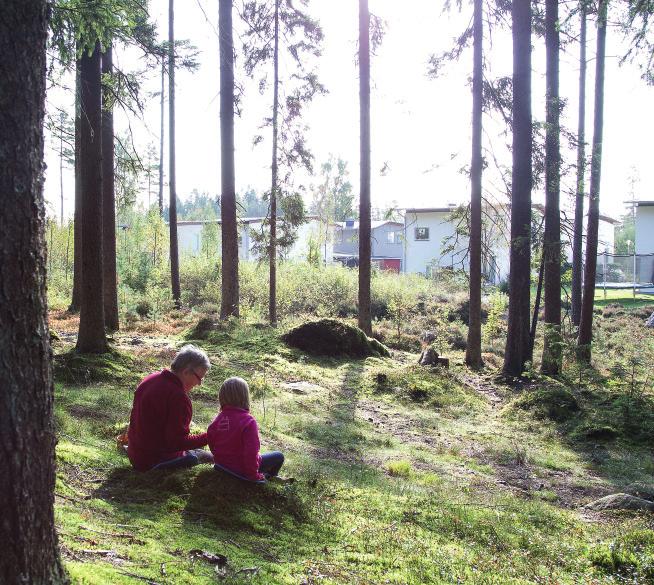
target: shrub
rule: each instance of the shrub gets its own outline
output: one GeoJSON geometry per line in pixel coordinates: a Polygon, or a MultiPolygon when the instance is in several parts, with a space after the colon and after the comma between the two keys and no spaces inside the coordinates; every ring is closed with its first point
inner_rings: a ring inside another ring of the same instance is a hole
{"type": "Polygon", "coordinates": [[[561,422],[568,420],[572,417],[580,410],[579,405],[575,397],[568,389],[561,387],[546,387],[525,392],[514,402],[514,406],[521,409],[533,411],[536,416],[540,418],[547,418],[554,421],[561,422]]]}

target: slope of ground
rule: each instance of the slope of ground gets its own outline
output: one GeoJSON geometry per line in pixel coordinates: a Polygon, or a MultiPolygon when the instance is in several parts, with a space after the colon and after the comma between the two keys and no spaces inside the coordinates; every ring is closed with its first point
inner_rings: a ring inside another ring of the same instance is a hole
{"type": "MultiPolygon", "coordinates": [[[[75,583],[261,583],[308,584],[439,583],[644,583],[654,579],[654,535],[651,517],[643,513],[600,513],[583,511],[582,505],[606,494],[654,484],[654,465],[646,442],[627,442],[622,435],[609,440],[581,436],[599,419],[589,417],[606,397],[598,380],[589,378],[582,387],[539,378],[520,388],[501,385],[491,375],[474,375],[455,364],[449,372],[415,367],[416,355],[397,352],[390,358],[355,360],[310,357],[281,343],[278,332],[263,326],[222,325],[201,343],[214,364],[204,384],[193,392],[196,426],[205,429],[217,412],[217,390],[225,377],[238,373],[250,381],[254,414],[261,426],[263,450],[283,450],[288,460],[284,471],[299,480],[291,486],[249,486],[202,467],[176,472],[134,473],[113,442],[128,418],[135,377],[167,364],[182,336],[118,334],[113,338],[121,366],[96,377],[67,377],[60,367],[56,393],[58,479],[56,490],[56,516],[65,563],[75,583]],[[554,385],[565,386],[579,404],[579,410],[557,421],[543,414],[543,405],[524,404],[523,396],[554,385]]],[[[55,348],[63,365],[73,339],[64,335],[55,348]]],[[[95,372],[93,362],[81,366],[95,372]]]]}

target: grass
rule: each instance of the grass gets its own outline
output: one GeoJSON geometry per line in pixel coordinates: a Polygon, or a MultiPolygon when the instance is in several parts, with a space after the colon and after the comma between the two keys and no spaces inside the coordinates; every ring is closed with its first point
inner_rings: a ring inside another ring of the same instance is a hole
{"type": "MultiPolygon", "coordinates": [[[[69,342],[58,342],[56,397],[57,453],[56,518],[64,560],[74,584],[188,583],[329,584],[416,583],[644,583],[653,578],[654,538],[650,518],[636,513],[587,515],[579,506],[605,494],[623,490],[631,482],[653,485],[654,471],[647,436],[633,429],[647,430],[648,417],[628,418],[629,408],[649,409],[650,394],[632,395],[625,385],[609,385],[610,372],[595,370],[583,373],[583,386],[571,371],[558,381],[536,378],[521,388],[496,387],[488,374],[474,379],[496,393],[499,401],[489,401],[484,394],[461,382],[465,375],[454,352],[450,371],[417,368],[415,354],[396,353],[394,357],[359,360],[312,357],[286,347],[278,338],[282,332],[261,325],[234,322],[212,329],[197,342],[208,351],[214,365],[204,385],[193,391],[195,427],[204,429],[217,413],[216,392],[224,377],[237,374],[251,381],[253,413],[260,424],[263,450],[280,449],[286,454],[285,472],[299,481],[289,486],[250,486],[207,468],[168,472],[135,473],[115,446],[114,438],[127,423],[135,379],[165,364],[170,355],[147,345],[137,354],[128,351],[117,334],[113,353],[90,360],[69,353],[69,342]],[[313,384],[298,392],[282,384],[302,380],[313,384]]],[[[170,338],[171,347],[189,340],[188,328],[184,339],[170,338]]]]}

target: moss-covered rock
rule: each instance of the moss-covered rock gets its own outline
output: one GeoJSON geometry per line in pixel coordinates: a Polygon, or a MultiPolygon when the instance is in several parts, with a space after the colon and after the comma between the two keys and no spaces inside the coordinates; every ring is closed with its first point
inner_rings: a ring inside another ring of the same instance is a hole
{"type": "Polygon", "coordinates": [[[321,319],[323,320],[309,322],[292,329],[281,338],[290,346],[314,355],[337,356],[344,356],[362,358],[371,356],[378,357],[388,357],[390,353],[386,347],[376,339],[368,338],[362,330],[356,327],[335,319],[321,319]]]}
{"type": "Polygon", "coordinates": [[[132,356],[114,349],[102,354],[80,354],[73,348],[72,350],[54,356],[54,377],[57,382],[73,384],[85,384],[99,382],[124,383],[131,383],[138,382],[143,375],[138,372],[139,366],[132,356]]]}

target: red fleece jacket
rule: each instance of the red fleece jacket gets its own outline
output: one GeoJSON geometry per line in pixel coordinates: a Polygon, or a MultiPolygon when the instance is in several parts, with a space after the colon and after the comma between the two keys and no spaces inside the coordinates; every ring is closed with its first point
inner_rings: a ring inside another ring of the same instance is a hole
{"type": "Polygon", "coordinates": [[[260,444],[258,427],[255,419],[247,410],[230,406],[224,406],[220,413],[209,426],[207,432],[209,448],[214,456],[214,461],[228,469],[248,479],[255,481],[264,479],[263,474],[259,473],[261,458],[259,454],[260,444]]]}
{"type": "Polygon", "coordinates": [[[147,470],[162,462],[183,456],[185,450],[200,448],[207,445],[207,434],[190,435],[190,424],[192,417],[192,405],[180,379],[172,371],[165,370],[151,374],[142,380],[135,392],[128,434],[128,456],[134,468],[141,471],[147,470]]]}

